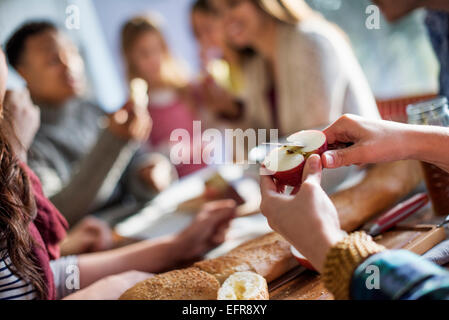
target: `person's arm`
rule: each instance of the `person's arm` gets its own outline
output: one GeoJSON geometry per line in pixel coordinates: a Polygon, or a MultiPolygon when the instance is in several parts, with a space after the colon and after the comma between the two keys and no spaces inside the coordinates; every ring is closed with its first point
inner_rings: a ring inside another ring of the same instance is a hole
{"type": "Polygon", "coordinates": [[[422,258],[408,251],[402,250],[386,250],[369,257],[356,267],[350,282],[350,298],[360,300],[416,300],[420,299],[449,300],[449,272],[435,264],[422,258]],[[379,270],[378,279],[373,279],[373,270],[379,270]],[[366,286],[367,282],[370,286],[366,286]]]}
{"type": "Polygon", "coordinates": [[[276,187],[271,177],[267,176],[261,176],[262,205],[261,209],[273,229],[281,234],[300,251],[321,274],[326,286],[337,299],[375,299],[379,297],[385,299],[449,298],[449,273],[441,268],[414,255],[400,251],[385,251],[384,247],[376,244],[371,238],[363,232],[357,232],[347,236],[342,233],[336,209],[320,186],[321,174],[321,164],[319,156],[313,155],[308,160],[305,167],[303,183],[299,192],[294,197],[277,193],[276,187]],[[373,268],[378,267],[379,283],[379,289],[370,291],[366,284],[376,280],[368,276],[373,275],[373,268]]]}
{"type": "Polygon", "coordinates": [[[323,163],[326,168],[336,168],[356,164],[361,164],[387,162],[409,159],[419,160],[434,164],[449,172],[449,153],[442,146],[449,145],[449,129],[444,127],[411,125],[403,124],[390,121],[374,120],[365,119],[355,115],[344,115],[324,131],[330,144],[337,142],[349,143],[354,144],[347,148],[339,150],[331,150],[324,153],[322,157],[323,163]]]}
{"type": "Polygon", "coordinates": [[[377,300],[394,300],[405,299],[409,300],[426,299],[449,299],[449,272],[435,264],[428,261],[408,251],[402,250],[387,250],[373,241],[371,237],[363,232],[357,232],[348,236],[332,247],[327,253],[322,275],[323,280],[326,286],[333,294],[336,299],[377,300]]]}
{"type": "Polygon", "coordinates": [[[107,200],[112,193],[133,155],[139,146],[137,143],[117,137],[107,129],[100,136],[96,144],[82,162],[81,166],[71,178],[69,183],[54,195],[50,197],[51,202],[58,208],[68,221],[71,226],[79,221],[97,206],[107,200]]]}
{"type": "MultiPolygon", "coordinates": [[[[137,115],[132,108],[132,106],[129,102],[125,107],[109,116],[109,127],[103,131],[95,145],[81,163],[80,167],[72,177],[69,183],[54,195],[49,198],[66,218],[70,224],[74,224],[109,198],[123,174],[131,159],[140,144],[140,141],[144,141],[148,138],[152,125],[151,119],[147,113],[137,115]]],[[[39,172],[40,170],[32,165],[32,168],[39,172]]]]}
{"type": "Polygon", "coordinates": [[[207,204],[189,227],[179,234],[141,242],[121,248],[104,252],[80,255],[78,259],[78,263],[80,270],[80,278],[81,288],[85,288],[94,282],[104,277],[132,270],[150,273],[157,273],[175,266],[180,263],[197,258],[223,242],[229,224],[235,213],[235,201],[219,201],[207,204]]]}

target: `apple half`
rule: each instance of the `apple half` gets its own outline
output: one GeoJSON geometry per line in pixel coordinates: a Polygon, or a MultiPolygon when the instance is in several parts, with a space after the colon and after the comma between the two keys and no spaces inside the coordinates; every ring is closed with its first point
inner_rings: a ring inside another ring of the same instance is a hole
{"type": "Polygon", "coordinates": [[[316,270],[313,266],[298,250],[293,246],[290,247],[291,251],[292,255],[293,255],[300,265],[307,269],[314,271],[316,271],[316,270]]]}
{"type": "Polygon", "coordinates": [[[276,180],[279,185],[296,187],[301,184],[303,171],[305,162],[310,155],[315,154],[321,154],[327,151],[327,140],[325,135],[323,132],[316,130],[304,130],[289,136],[285,145],[271,151],[264,160],[263,165],[276,180]]]}

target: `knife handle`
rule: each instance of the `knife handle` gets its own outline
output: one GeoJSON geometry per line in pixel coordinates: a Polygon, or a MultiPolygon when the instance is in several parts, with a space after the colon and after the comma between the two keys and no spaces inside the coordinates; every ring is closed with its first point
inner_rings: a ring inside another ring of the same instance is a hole
{"type": "Polygon", "coordinates": [[[415,213],[423,207],[429,202],[429,196],[425,193],[420,193],[400,203],[385,213],[379,218],[375,221],[373,226],[368,233],[375,236],[393,227],[400,222],[404,220],[410,216],[415,213]]]}

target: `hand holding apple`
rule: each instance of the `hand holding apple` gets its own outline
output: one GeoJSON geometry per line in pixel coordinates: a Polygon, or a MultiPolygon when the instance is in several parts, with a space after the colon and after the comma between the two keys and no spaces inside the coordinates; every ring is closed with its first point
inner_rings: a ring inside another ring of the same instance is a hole
{"type": "Polygon", "coordinates": [[[262,213],[266,216],[271,227],[283,236],[298,250],[307,258],[316,270],[321,271],[323,267],[326,256],[329,249],[343,238],[345,234],[340,228],[338,216],[336,209],[333,204],[320,185],[322,169],[319,155],[311,155],[306,162],[304,169],[304,180],[299,191],[295,196],[289,195],[279,194],[272,177],[268,176],[261,176],[261,183],[262,200],[261,207],[262,213]]]}
{"type": "Polygon", "coordinates": [[[294,134],[288,137],[285,145],[271,151],[263,162],[263,166],[266,170],[266,174],[272,175],[275,179],[278,187],[278,191],[281,191],[284,186],[298,187],[301,183],[305,161],[313,154],[317,154],[320,155],[327,150],[327,142],[326,137],[322,132],[315,130],[305,130],[294,134]]]}
{"type": "Polygon", "coordinates": [[[367,119],[354,115],[344,115],[324,131],[326,135],[328,143],[332,144],[336,142],[351,143],[350,147],[338,150],[329,150],[322,155],[322,159],[324,167],[329,168],[336,168],[344,166],[387,162],[410,159],[426,161],[438,165],[444,169],[449,167],[449,155],[441,151],[441,145],[447,144],[448,128],[426,126],[410,125],[389,121],[367,119]]]}

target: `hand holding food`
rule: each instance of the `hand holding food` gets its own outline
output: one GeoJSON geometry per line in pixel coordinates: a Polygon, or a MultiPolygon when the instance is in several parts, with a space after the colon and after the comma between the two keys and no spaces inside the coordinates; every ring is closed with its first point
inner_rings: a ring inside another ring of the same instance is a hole
{"type": "Polygon", "coordinates": [[[305,130],[292,135],[287,138],[287,143],[281,147],[271,151],[263,162],[264,169],[263,174],[268,174],[273,176],[278,187],[278,191],[282,191],[283,186],[299,187],[301,183],[302,179],[305,161],[313,154],[317,154],[320,155],[327,150],[327,144],[326,137],[322,132],[314,130],[305,130]]]}
{"type": "Polygon", "coordinates": [[[398,123],[390,121],[370,120],[354,115],[345,115],[324,131],[330,143],[334,141],[350,142],[354,144],[346,149],[331,151],[326,152],[323,156],[323,163],[326,168],[333,168],[353,164],[387,162],[399,160],[418,160],[434,165],[449,173],[449,153],[445,152],[441,152],[441,146],[446,146],[449,142],[448,128],[436,126],[418,125],[410,125],[398,123]]]}
{"type": "Polygon", "coordinates": [[[299,191],[295,196],[279,194],[276,186],[272,178],[268,176],[261,176],[261,183],[262,200],[261,207],[262,213],[266,216],[271,227],[285,237],[299,251],[309,260],[316,270],[321,271],[324,263],[327,252],[333,245],[343,238],[344,233],[340,228],[339,218],[335,207],[320,185],[322,171],[320,157],[317,155],[311,155],[306,162],[304,169],[303,182],[299,191]]]}
{"type": "Polygon", "coordinates": [[[148,163],[147,163],[140,169],[138,173],[141,180],[148,188],[157,192],[161,192],[168,188],[173,182],[177,178],[176,172],[174,168],[168,159],[161,155],[153,155],[148,163]]]}
{"type": "Polygon", "coordinates": [[[418,142],[413,135],[414,132],[419,132],[425,128],[408,125],[390,121],[374,120],[367,119],[354,115],[344,115],[329,127],[324,130],[329,144],[338,143],[348,143],[352,145],[347,148],[336,150],[330,150],[324,153],[322,157],[323,165],[327,168],[335,168],[357,164],[362,164],[386,162],[413,158],[418,142]]]}
{"type": "Polygon", "coordinates": [[[147,140],[150,134],[152,127],[152,121],[147,109],[148,101],[148,87],[145,81],[141,79],[136,79],[131,82],[130,89],[130,101],[127,102],[124,107],[113,114],[109,118],[109,129],[118,136],[124,139],[128,139],[142,142],[147,140]]]}

